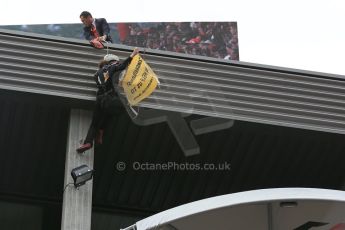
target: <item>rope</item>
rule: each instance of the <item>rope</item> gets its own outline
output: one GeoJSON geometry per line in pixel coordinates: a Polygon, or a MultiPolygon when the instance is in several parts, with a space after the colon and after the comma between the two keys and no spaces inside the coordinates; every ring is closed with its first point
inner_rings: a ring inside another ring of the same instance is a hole
{"type": "Polygon", "coordinates": [[[109,42],[105,41],[104,42],[106,43],[107,51],[107,56],[109,53],[109,42]]]}

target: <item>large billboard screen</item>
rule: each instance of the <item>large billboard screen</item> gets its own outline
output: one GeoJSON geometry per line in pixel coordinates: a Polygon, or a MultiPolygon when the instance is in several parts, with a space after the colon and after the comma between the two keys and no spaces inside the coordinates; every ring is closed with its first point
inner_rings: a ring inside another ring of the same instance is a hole
{"type": "MultiPolygon", "coordinates": [[[[110,34],[112,35],[114,43],[140,47],[170,51],[189,54],[206,56],[211,57],[230,60],[239,60],[239,54],[238,35],[237,22],[156,22],[152,23],[109,23],[110,29],[110,34]]],[[[0,26],[0,28],[17,30],[42,34],[84,39],[83,34],[83,25],[81,24],[54,24],[30,25],[0,26]]]]}

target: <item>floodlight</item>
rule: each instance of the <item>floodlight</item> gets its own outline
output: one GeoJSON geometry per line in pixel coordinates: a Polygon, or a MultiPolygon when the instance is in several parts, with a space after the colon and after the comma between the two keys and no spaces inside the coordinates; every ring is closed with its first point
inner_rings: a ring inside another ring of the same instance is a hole
{"type": "Polygon", "coordinates": [[[77,188],[83,185],[88,181],[92,179],[94,170],[89,168],[87,165],[82,165],[78,167],[73,169],[71,172],[71,175],[74,181],[74,186],[77,188]]]}

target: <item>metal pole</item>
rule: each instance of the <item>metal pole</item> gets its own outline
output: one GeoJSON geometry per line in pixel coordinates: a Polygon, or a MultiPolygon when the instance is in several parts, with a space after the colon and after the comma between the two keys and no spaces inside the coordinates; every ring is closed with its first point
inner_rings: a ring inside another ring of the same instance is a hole
{"type": "MultiPolygon", "coordinates": [[[[63,197],[63,206],[61,230],[91,230],[92,198],[92,181],[88,181],[86,184],[76,189],[73,184],[66,187],[63,197]]],[[[71,175],[71,170],[83,164],[87,165],[91,168],[93,168],[94,156],[93,148],[81,155],[76,152],[76,149],[79,145],[81,141],[85,137],[91,122],[92,113],[88,111],[73,109],[71,111],[69,124],[65,170],[64,186],[73,182],[71,175]]]]}

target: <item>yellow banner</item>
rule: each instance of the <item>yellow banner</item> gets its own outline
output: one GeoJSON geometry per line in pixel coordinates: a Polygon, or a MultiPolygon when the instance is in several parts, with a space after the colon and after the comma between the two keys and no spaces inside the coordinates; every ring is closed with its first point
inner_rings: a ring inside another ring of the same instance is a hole
{"type": "Polygon", "coordinates": [[[157,86],[159,84],[157,76],[155,74],[149,66],[138,53],[133,58],[129,66],[128,67],[124,77],[122,81],[122,86],[129,102],[131,106],[135,105],[144,99],[150,96],[157,86]]]}

